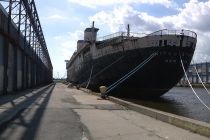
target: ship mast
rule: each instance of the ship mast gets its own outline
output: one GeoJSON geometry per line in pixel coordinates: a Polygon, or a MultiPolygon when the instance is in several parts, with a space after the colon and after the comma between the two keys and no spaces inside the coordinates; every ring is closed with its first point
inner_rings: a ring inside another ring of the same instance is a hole
{"type": "Polygon", "coordinates": [[[128,23],[127,28],[127,37],[131,36],[130,35],[130,25],[128,23]]]}
{"type": "Polygon", "coordinates": [[[94,20],[92,23],[92,38],[91,42],[94,43],[94,40],[93,42],[94,38],[93,39],[94,31],[94,20]]]}

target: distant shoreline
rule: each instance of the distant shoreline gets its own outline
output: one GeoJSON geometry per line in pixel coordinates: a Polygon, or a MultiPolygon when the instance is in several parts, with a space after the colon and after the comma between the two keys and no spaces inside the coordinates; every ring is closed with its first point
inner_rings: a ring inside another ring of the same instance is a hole
{"type": "MultiPolygon", "coordinates": [[[[177,84],[176,87],[189,87],[189,85],[187,84],[177,84]]],[[[192,84],[193,87],[202,88],[203,88],[203,85],[201,84],[192,84]]],[[[208,88],[210,88],[210,84],[203,84],[208,88]]]]}

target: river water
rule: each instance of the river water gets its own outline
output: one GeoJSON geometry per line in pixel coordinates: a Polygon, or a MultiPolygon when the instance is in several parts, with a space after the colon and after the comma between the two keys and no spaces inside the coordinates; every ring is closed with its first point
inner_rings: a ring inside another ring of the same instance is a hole
{"type": "MultiPolygon", "coordinates": [[[[194,119],[210,123],[210,110],[209,110],[203,105],[202,105],[198,99],[194,94],[190,88],[186,87],[175,87],[159,98],[157,99],[151,99],[147,100],[143,99],[139,99],[129,98],[123,99],[129,101],[145,106],[168,112],[182,116],[183,116],[194,119]]],[[[195,90],[200,98],[204,101],[207,106],[210,107],[210,96],[206,91],[205,89],[199,88],[195,88],[195,90]]]]}

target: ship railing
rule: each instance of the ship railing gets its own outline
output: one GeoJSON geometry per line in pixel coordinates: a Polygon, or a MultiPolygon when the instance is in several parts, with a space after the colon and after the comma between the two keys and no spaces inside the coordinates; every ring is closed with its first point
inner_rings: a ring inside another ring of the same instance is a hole
{"type": "Polygon", "coordinates": [[[117,32],[115,33],[101,37],[97,38],[97,41],[102,41],[114,38],[121,36],[122,33],[121,32],[117,32]]]}
{"type": "Polygon", "coordinates": [[[147,36],[163,35],[183,35],[195,38],[197,38],[197,34],[195,32],[188,30],[183,30],[185,29],[179,30],[174,30],[162,29],[164,30],[160,30],[152,33],[147,36]]]}
{"type": "Polygon", "coordinates": [[[97,41],[102,41],[109,40],[120,37],[124,38],[129,37],[143,37],[148,35],[144,33],[139,33],[129,32],[131,33],[125,32],[116,32],[116,33],[101,37],[97,38],[97,41]]]}
{"type": "Polygon", "coordinates": [[[140,37],[138,38],[143,37],[147,36],[147,34],[145,33],[138,33],[130,32],[129,37],[140,37]]]}

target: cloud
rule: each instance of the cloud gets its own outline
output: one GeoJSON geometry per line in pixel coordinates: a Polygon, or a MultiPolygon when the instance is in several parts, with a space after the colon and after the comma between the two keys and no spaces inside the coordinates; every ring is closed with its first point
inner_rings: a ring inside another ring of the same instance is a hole
{"type": "Polygon", "coordinates": [[[51,8],[47,8],[47,9],[43,15],[41,16],[42,22],[43,23],[49,24],[49,22],[53,23],[62,22],[67,22],[71,19],[70,18],[71,15],[67,15],[65,11],[61,10],[62,9],[55,8],[49,7],[51,8]]]}
{"type": "MultiPolygon", "coordinates": [[[[135,10],[130,6],[122,6],[120,7],[115,8],[111,11],[107,11],[109,12],[102,11],[97,13],[89,18],[90,21],[94,21],[99,24],[102,25],[108,25],[111,31],[111,32],[115,32],[119,30],[125,30],[123,29],[119,29],[122,28],[122,25],[130,24],[131,28],[132,29],[138,32],[141,31],[151,31],[158,30],[162,27],[161,24],[162,23],[157,22],[158,20],[158,18],[151,16],[144,12],[142,12],[135,10]]],[[[124,26],[123,28],[125,28],[124,26]]]]}
{"type": "Polygon", "coordinates": [[[206,2],[200,2],[193,0],[193,1],[191,0],[190,2],[185,4],[185,9],[182,9],[181,12],[180,16],[185,20],[185,22],[184,26],[206,32],[206,31],[210,31],[210,1],[206,2]]]}
{"type": "Polygon", "coordinates": [[[49,16],[46,18],[49,20],[67,20],[68,18],[64,16],[58,14],[54,14],[49,16]]]}
{"type": "Polygon", "coordinates": [[[167,7],[167,8],[176,6],[176,5],[173,1],[169,0],[78,0],[80,1],[76,0],[68,0],[69,2],[81,5],[87,7],[91,8],[95,8],[100,6],[104,6],[119,5],[126,4],[124,5],[131,4],[151,4],[149,5],[159,4],[164,6],[167,7]]]}
{"type": "Polygon", "coordinates": [[[210,32],[205,33],[203,32],[199,33],[201,32],[196,33],[198,34],[198,39],[197,46],[194,57],[195,62],[206,62],[208,61],[209,63],[210,59],[210,39],[209,41],[210,36],[210,32]]]}
{"type": "Polygon", "coordinates": [[[116,7],[112,10],[108,11],[101,11],[90,17],[89,18],[90,21],[95,21],[101,25],[108,25],[112,33],[113,32],[119,31],[119,28],[122,27],[122,24],[131,24],[131,31],[138,32],[151,32],[153,31],[167,28],[168,29],[187,29],[195,31],[198,35],[198,41],[195,56],[196,61],[204,61],[204,59],[210,61],[210,45],[209,47],[210,41],[210,11],[210,1],[204,2],[200,2],[195,0],[191,0],[183,5],[183,8],[180,8],[178,13],[174,15],[168,16],[158,17],[152,16],[146,13],[136,10],[130,6],[124,6],[116,7]]]}
{"type": "Polygon", "coordinates": [[[59,35],[52,37],[46,39],[50,41],[49,42],[50,48],[54,48],[52,49],[54,50],[50,49],[51,59],[53,61],[54,73],[54,77],[58,77],[58,72],[60,76],[60,78],[66,76],[66,62],[65,64],[64,60],[69,60],[72,54],[73,54],[77,47],[77,40],[83,38],[83,32],[78,30],[77,31],[71,32],[66,33],[66,34],[59,35]]]}
{"type": "Polygon", "coordinates": [[[62,51],[62,55],[61,57],[65,60],[69,60],[72,54],[73,54],[77,47],[77,40],[81,39],[79,40],[83,39],[83,31],[78,30],[74,32],[71,32],[70,34],[70,32],[65,35],[57,36],[54,37],[55,40],[61,42],[60,45],[61,45],[60,47],[62,51]]]}

